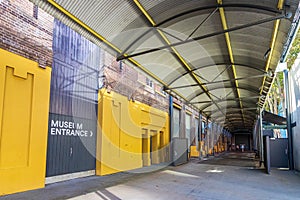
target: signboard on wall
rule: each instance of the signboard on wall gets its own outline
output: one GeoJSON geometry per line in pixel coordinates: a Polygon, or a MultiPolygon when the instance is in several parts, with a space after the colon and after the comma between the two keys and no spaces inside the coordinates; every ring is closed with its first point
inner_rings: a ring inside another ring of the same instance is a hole
{"type": "Polygon", "coordinates": [[[99,78],[101,74],[100,65],[100,47],[85,38],[58,20],[54,18],[53,45],[53,58],[51,79],[50,110],[48,129],[47,165],[46,177],[72,173],[88,171],[95,169],[95,164],[97,113],[99,78]]]}
{"type": "Polygon", "coordinates": [[[90,127],[82,127],[87,124],[81,121],[83,120],[78,118],[74,120],[74,117],[72,117],[71,120],[69,120],[63,119],[65,120],[51,119],[50,123],[49,121],[50,129],[50,135],[53,136],[61,136],[80,137],[93,137],[94,134],[94,130],[90,130],[92,129],[90,127]]]}
{"type": "Polygon", "coordinates": [[[47,162],[47,169],[46,176],[48,177],[52,176],[85,171],[91,170],[95,170],[95,162],[96,140],[96,127],[97,121],[93,120],[57,114],[50,113],[49,117],[48,130],[48,139],[47,162]]]}

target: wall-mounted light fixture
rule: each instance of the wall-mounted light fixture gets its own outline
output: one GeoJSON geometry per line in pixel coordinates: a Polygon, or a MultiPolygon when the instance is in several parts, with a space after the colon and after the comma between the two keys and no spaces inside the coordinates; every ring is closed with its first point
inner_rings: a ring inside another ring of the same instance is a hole
{"type": "Polygon", "coordinates": [[[271,48],[270,48],[265,52],[264,57],[265,61],[268,57],[271,51],[271,48]]]}

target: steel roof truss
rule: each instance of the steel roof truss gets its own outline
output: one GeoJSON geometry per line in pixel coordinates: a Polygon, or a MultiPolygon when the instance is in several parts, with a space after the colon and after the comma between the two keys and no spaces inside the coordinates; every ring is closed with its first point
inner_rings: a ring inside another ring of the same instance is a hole
{"type": "MultiPolygon", "coordinates": [[[[233,65],[238,66],[245,67],[257,70],[258,71],[264,73],[266,73],[265,70],[263,70],[257,67],[253,66],[245,65],[246,64],[232,63],[219,63],[215,64],[210,64],[198,67],[195,68],[190,71],[195,71],[201,69],[203,69],[209,67],[224,65],[229,66],[233,65]]],[[[170,85],[180,78],[190,73],[191,72],[186,72],[184,73],[170,81],[169,84],[170,85]]]]}
{"type": "MultiPolygon", "coordinates": [[[[212,13],[214,13],[214,11],[222,7],[225,8],[225,7],[228,8],[232,7],[233,8],[250,8],[265,11],[275,14],[281,14],[281,11],[278,10],[271,7],[262,6],[250,4],[224,4],[220,5],[216,4],[217,5],[212,5],[200,7],[184,12],[177,14],[161,22],[157,23],[154,27],[159,27],[165,24],[166,23],[171,21],[175,19],[192,13],[201,11],[205,10],[209,10],[214,9],[212,13]]],[[[140,40],[152,30],[147,30],[147,31],[130,44],[129,46],[122,51],[121,55],[125,54],[134,44],[140,40]]]]}
{"type": "MultiPolygon", "coordinates": [[[[257,89],[254,87],[246,86],[248,87],[242,86],[237,87],[241,90],[245,90],[256,94],[258,93],[258,89],[257,89]]],[[[194,99],[203,94],[205,93],[201,92],[198,92],[200,93],[197,93],[192,96],[187,97],[188,101],[190,101],[190,102],[194,99]]],[[[222,86],[224,87],[220,87],[210,88],[210,92],[216,90],[224,88],[224,89],[233,88],[230,86],[222,86]]],[[[232,91],[230,92],[226,95],[226,98],[232,93],[234,92],[232,91]]],[[[234,87],[233,89],[235,89],[234,87]]]]}
{"type": "Polygon", "coordinates": [[[143,51],[131,54],[122,54],[117,57],[117,61],[118,61],[135,57],[151,53],[165,49],[170,49],[168,48],[175,47],[181,45],[186,44],[204,39],[231,32],[239,30],[258,25],[277,20],[285,18],[290,17],[290,16],[283,12],[283,14],[282,14],[264,19],[242,25],[231,28],[229,28],[225,30],[207,34],[197,37],[191,38],[187,40],[178,42],[171,44],[166,45],[143,51]]]}
{"type": "MultiPolygon", "coordinates": [[[[257,99],[261,97],[262,96],[251,96],[249,97],[230,98],[227,98],[226,100],[226,98],[214,101],[217,103],[229,101],[234,101],[241,100],[246,101],[244,100],[257,99]]],[[[192,102],[189,104],[195,104],[208,103],[212,103],[209,101],[199,101],[197,102],[192,102]]]]}
{"type": "Polygon", "coordinates": [[[166,88],[166,90],[171,90],[184,88],[197,86],[200,85],[208,85],[220,83],[229,82],[233,82],[239,80],[253,79],[261,77],[264,77],[268,74],[261,74],[263,75],[258,75],[245,77],[230,79],[217,81],[211,82],[202,83],[198,84],[194,84],[179,86],[166,88]]]}

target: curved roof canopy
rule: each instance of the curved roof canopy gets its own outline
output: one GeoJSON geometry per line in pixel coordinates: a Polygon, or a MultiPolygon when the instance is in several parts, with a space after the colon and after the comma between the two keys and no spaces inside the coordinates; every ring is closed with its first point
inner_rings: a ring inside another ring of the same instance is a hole
{"type": "Polygon", "coordinates": [[[165,90],[171,94],[179,97],[211,118],[230,130],[245,129],[252,129],[256,118],[257,109],[263,106],[267,94],[271,85],[276,67],[286,46],[290,30],[293,26],[295,15],[299,2],[295,0],[286,1],[282,0],[200,0],[120,0],[116,1],[106,0],[72,1],[68,0],[31,0],[64,22],[80,32],[88,31],[87,36],[96,37],[115,51],[119,60],[127,60],[140,68],[159,82],[164,85],[165,90]]]}

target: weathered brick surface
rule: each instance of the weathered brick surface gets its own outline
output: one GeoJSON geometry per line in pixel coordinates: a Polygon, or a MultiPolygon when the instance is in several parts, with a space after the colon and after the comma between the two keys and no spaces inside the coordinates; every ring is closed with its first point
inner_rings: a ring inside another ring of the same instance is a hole
{"type": "MultiPolygon", "coordinates": [[[[53,51],[52,47],[53,33],[53,17],[48,14],[41,9],[38,9],[37,16],[34,16],[34,6],[30,1],[20,0],[0,0],[0,48],[1,48],[38,62],[41,67],[52,66],[52,59],[53,51]]],[[[168,109],[168,97],[161,94],[160,91],[161,86],[155,83],[153,88],[146,86],[146,76],[137,71],[133,68],[123,63],[121,67],[119,62],[117,62],[115,57],[104,51],[102,51],[102,61],[106,87],[121,94],[126,96],[130,99],[136,100],[157,108],[167,111],[168,109]]]]}
{"type": "Polygon", "coordinates": [[[167,112],[168,112],[168,107],[169,103],[168,100],[168,96],[161,94],[160,90],[161,86],[159,84],[153,83],[155,87],[151,88],[146,85],[146,76],[137,71],[133,68],[123,63],[120,67],[120,63],[116,61],[115,57],[105,52],[103,54],[103,63],[104,69],[103,67],[105,78],[105,84],[108,89],[116,92],[128,97],[130,99],[138,101],[167,112]]]}
{"type": "MultiPolygon", "coordinates": [[[[48,14],[41,9],[38,9],[37,19],[34,15],[34,6],[31,2],[22,0],[0,0],[0,48],[4,49],[38,62],[41,67],[52,66],[52,59],[53,21],[53,17],[48,14]]],[[[168,96],[161,93],[161,85],[154,83],[152,88],[146,85],[146,76],[140,72],[129,66],[124,63],[120,66],[115,57],[104,51],[102,51],[102,67],[105,77],[105,84],[107,88],[126,96],[130,99],[135,100],[165,111],[168,111],[168,96]]]]}
{"type": "Polygon", "coordinates": [[[33,12],[34,6],[31,2],[23,0],[0,0],[0,48],[4,49],[22,56],[35,61],[39,63],[39,65],[43,67],[52,65],[52,43],[53,21],[53,17],[48,14],[42,10],[38,8],[38,14],[37,19],[33,16],[33,12]]]}

